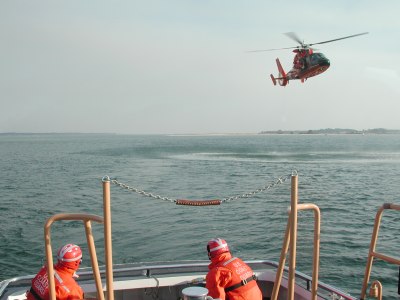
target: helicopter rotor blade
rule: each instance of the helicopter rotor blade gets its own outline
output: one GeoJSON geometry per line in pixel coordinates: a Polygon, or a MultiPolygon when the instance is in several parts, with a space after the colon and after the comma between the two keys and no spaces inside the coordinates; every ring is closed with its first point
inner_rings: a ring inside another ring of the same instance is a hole
{"type": "Polygon", "coordinates": [[[304,46],[303,42],[300,39],[295,32],[286,32],[288,33],[283,33],[287,36],[298,43],[302,46],[304,46]]]}
{"type": "Polygon", "coordinates": [[[319,50],[315,48],[311,48],[311,46],[320,44],[324,44],[327,43],[341,40],[356,37],[362,35],[368,34],[370,32],[365,32],[348,36],[330,40],[325,41],[316,43],[304,44],[297,35],[296,33],[292,32],[286,32],[288,33],[283,33],[293,40],[300,44],[299,46],[291,47],[280,48],[266,49],[256,50],[244,51],[247,52],[261,52],[272,51],[290,49],[308,49],[319,50]]]}
{"type": "Polygon", "coordinates": [[[318,44],[322,44],[336,41],[345,39],[355,37],[362,35],[368,34],[368,32],[363,32],[365,33],[361,33],[348,36],[344,37],[331,40],[315,43],[309,44],[307,45],[310,46],[318,44]]]}
{"type": "Polygon", "coordinates": [[[301,47],[297,46],[295,47],[289,47],[283,48],[267,49],[255,50],[245,51],[248,52],[259,52],[274,51],[278,50],[293,49],[297,49],[301,47]]]}

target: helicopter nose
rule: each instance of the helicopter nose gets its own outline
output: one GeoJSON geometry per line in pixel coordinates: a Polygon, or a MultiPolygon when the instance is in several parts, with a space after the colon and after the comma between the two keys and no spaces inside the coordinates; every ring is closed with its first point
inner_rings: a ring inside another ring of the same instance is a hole
{"type": "Polygon", "coordinates": [[[319,64],[321,66],[329,67],[330,66],[330,62],[329,59],[322,59],[319,64]]]}

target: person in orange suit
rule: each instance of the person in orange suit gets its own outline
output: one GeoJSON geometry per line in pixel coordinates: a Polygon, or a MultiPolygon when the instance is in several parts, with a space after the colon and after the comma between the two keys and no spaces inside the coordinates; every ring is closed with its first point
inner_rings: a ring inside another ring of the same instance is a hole
{"type": "MultiPolygon", "coordinates": [[[[58,261],[54,268],[54,274],[56,295],[56,299],[61,300],[65,300],[84,299],[84,294],[82,288],[77,283],[74,278],[78,277],[75,272],[78,270],[82,260],[82,252],[79,246],[72,244],[67,244],[59,249],[57,255],[58,261]]],[[[27,300],[49,300],[49,284],[48,280],[47,267],[44,266],[33,279],[31,288],[27,293],[27,300]]]]}
{"type": "Polygon", "coordinates": [[[208,295],[214,298],[234,300],[242,299],[262,300],[262,293],[257,283],[256,278],[251,268],[239,258],[232,256],[227,243],[224,239],[217,238],[209,241],[207,247],[208,256],[211,261],[208,274],[206,276],[206,287],[208,290],[208,295]]]}
{"type": "Polygon", "coordinates": [[[301,70],[305,68],[306,66],[306,57],[312,54],[313,52],[314,51],[310,48],[306,48],[308,49],[297,49],[293,50],[294,54],[295,52],[296,54],[293,61],[293,68],[299,70],[301,70]]]}

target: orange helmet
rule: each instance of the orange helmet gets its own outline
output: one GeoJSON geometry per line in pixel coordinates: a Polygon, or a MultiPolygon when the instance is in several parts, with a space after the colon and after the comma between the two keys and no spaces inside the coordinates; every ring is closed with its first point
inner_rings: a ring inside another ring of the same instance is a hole
{"type": "Polygon", "coordinates": [[[81,248],[78,246],[74,244],[67,244],[59,249],[57,253],[58,264],[67,268],[73,269],[74,270],[78,270],[79,266],[81,262],[82,254],[81,248]]]}
{"type": "Polygon", "coordinates": [[[225,240],[218,238],[217,238],[209,241],[207,245],[208,256],[210,259],[215,257],[221,254],[226,252],[230,252],[227,242],[225,240]]]}

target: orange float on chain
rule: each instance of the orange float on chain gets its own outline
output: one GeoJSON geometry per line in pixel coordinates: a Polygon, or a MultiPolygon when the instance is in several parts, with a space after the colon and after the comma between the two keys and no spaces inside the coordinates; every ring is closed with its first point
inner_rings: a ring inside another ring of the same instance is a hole
{"type": "Polygon", "coordinates": [[[220,205],[222,201],[218,199],[210,200],[191,200],[181,199],[177,199],[176,201],[176,205],[180,205],[199,206],[203,206],[216,205],[220,205]]]}

